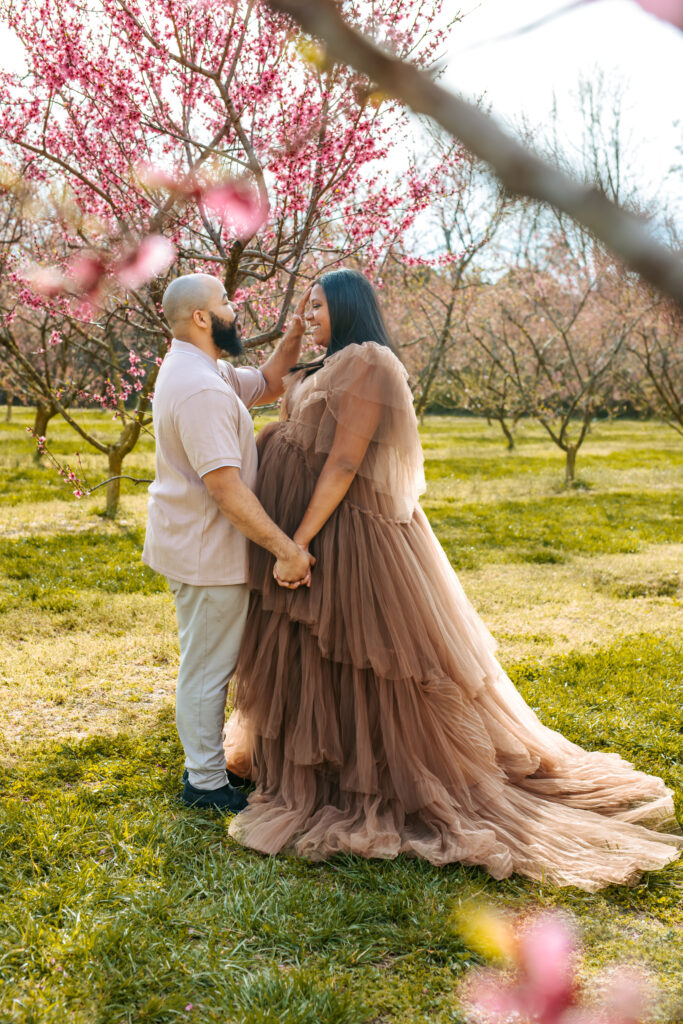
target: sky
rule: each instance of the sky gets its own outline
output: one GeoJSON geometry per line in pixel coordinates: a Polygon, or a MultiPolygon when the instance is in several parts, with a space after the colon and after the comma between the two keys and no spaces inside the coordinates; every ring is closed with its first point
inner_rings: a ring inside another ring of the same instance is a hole
{"type": "MultiPolygon", "coordinates": [[[[683,163],[683,116],[683,32],[645,13],[631,0],[597,0],[566,13],[527,33],[497,41],[498,37],[522,27],[566,5],[565,0],[444,0],[447,11],[463,12],[463,20],[454,27],[447,51],[448,64],[442,83],[470,97],[483,97],[499,120],[519,123],[523,116],[533,126],[547,124],[554,95],[557,101],[561,124],[569,145],[580,138],[581,125],[571,97],[581,77],[591,77],[601,68],[608,83],[623,85],[626,143],[644,196],[661,196],[683,216],[682,172],[672,173],[672,168],[683,163]]],[[[0,26],[0,67],[20,71],[23,61],[16,41],[0,26]]]]}
{"type": "Polygon", "coordinates": [[[572,98],[581,77],[595,77],[596,69],[602,69],[607,84],[622,88],[626,140],[639,182],[646,196],[663,194],[673,206],[683,209],[682,172],[670,173],[676,165],[683,165],[683,152],[677,150],[683,143],[683,32],[645,13],[631,0],[603,0],[585,4],[526,33],[496,42],[496,37],[509,33],[565,6],[566,0],[462,0],[463,20],[453,29],[443,84],[470,97],[483,96],[500,121],[519,123],[522,115],[533,125],[548,124],[554,94],[557,100],[561,126],[569,143],[580,138],[581,124],[572,98]]]}

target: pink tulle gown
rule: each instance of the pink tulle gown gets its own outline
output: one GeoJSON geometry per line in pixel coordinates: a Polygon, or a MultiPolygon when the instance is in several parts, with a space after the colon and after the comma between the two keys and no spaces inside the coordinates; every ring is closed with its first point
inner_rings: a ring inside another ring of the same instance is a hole
{"type": "Polygon", "coordinates": [[[338,430],[371,441],[347,495],[310,545],[317,560],[310,589],[282,590],[272,578],[273,556],[252,544],[250,568],[251,603],[235,684],[236,715],[227,726],[226,750],[234,768],[252,767],[256,786],[246,809],[232,820],[229,833],[242,844],[271,855],[285,850],[315,861],[343,852],[390,859],[402,853],[442,865],[454,862],[484,866],[496,879],[517,872],[534,879],[591,890],[613,883],[630,883],[643,871],[660,868],[680,855],[683,839],[677,834],[671,793],[660,779],[635,770],[616,753],[588,752],[541,724],[497,662],[493,639],[465,595],[417,500],[424,485],[422,454],[406,371],[391,350],[374,343],[350,346],[329,358],[317,373],[290,375],[285,399],[287,418],[262,430],[257,494],[268,513],[289,536],[297,529],[338,430]]]}

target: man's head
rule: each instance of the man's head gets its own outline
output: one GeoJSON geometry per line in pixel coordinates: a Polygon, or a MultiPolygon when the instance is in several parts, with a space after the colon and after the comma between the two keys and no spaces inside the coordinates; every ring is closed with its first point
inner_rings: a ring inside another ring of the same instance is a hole
{"type": "Polygon", "coordinates": [[[220,280],[210,275],[197,273],[181,276],[172,281],[165,291],[162,302],[164,315],[175,338],[195,344],[204,351],[216,357],[224,352],[237,357],[243,350],[236,322],[236,313],[220,280]]]}

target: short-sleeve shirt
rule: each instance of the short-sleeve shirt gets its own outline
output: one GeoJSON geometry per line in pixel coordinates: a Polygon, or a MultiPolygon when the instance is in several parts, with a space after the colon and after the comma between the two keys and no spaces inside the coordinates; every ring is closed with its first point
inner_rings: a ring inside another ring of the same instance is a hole
{"type": "Polygon", "coordinates": [[[153,569],[171,579],[201,587],[242,583],[247,581],[248,539],[229,522],[209,493],[201,477],[220,467],[239,467],[241,480],[253,491],[256,481],[258,460],[252,419],[247,409],[262,396],[267,384],[259,368],[235,367],[225,361],[216,361],[192,344],[174,339],[158,373],[153,402],[153,418],[156,440],[155,479],[149,489],[148,520],[142,560],[153,569]]]}

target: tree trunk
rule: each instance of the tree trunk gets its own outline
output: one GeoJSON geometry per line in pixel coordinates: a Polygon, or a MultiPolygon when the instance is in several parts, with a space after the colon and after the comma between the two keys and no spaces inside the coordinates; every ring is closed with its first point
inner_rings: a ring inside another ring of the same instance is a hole
{"type": "Polygon", "coordinates": [[[442,361],[450,335],[451,322],[456,296],[452,296],[447,308],[439,339],[430,354],[428,365],[420,396],[415,405],[415,412],[422,422],[431,393],[431,389],[442,361]]]}
{"type": "Polygon", "coordinates": [[[109,482],[107,482],[105,515],[110,518],[115,518],[118,510],[120,494],[120,479],[112,479],[120,477],[122,470],[122,465],[125,458],[133,449],[139,438],[142,426],[140,420],[133,420],[124,427],[117,443],[109,449],[108,456],[109,482]]]}
{"type": "Polygon", "coordinates": [[[508,451],[512,451],[515,447],[515,439],[503,416],[498,416],[497,419],[499,423],[506,440],[508,451]]]}
{"type": "Polygon", "coordinates": [[[10,424],[12,417],[12,408],[14,399],[14,395],[11,391],[6,391],[6,407],[5,422],[10,424]]]}
{"type": "MultiPolygon", "coordinates": [[[[56,415],[57,410],[50,405],[39,403],[36,408],[36,411],[33,428],[36,439],[37,438],[46,436],[48,422],[56,415]]],[[[34,453],[34,461],[40,462],[42,455],[41,450],[37,447],[34,453]]]]}
{"type": "MultiPolygon", "coordinates": [[[[120,479],[109,479],[106,489],[106,499],[105,516],[112,519],[116,516],[118,509],[120,494],[120,479]]],[[[124,455],[118,450],[109,451],[108,460],[109,478],[120,477],[124,455]]]]}
{"type": "Polygon", "coordinates": [[[578,447],[573,446],[566,449],[565,482],[567,486],[573,485],[575,478],[575,469],[578,447]]]}

